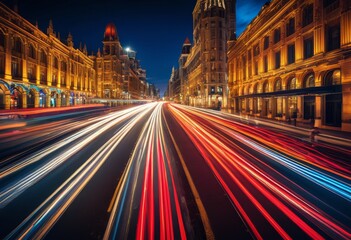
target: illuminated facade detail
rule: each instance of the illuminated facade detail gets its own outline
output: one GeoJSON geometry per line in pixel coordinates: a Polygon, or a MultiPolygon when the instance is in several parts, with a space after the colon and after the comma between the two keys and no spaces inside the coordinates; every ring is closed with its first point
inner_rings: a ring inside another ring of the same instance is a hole
{"type": "Polygon", "coordinates": [[[103,41],[103,49],[101,53],[99,49],[96,57],[92,56],[91,57],[96,63],[97,83],[98,81],[97,96],[100,98],[117,99],[121,98],[122,94],[123,81],[122,66],[122,62],[121,58],[123,55],[123,50],[118,37],[116,28],[113,23],[109,23],[105,29],[103,41]]]}
{"type": "Polygon", "coordinates": [[[138,99],[159,98],[155,86],[146,82],[146,71],[140,67],[139,61],[135,57],[135,52],[131,51],[128,53],[121,47],[115,25],[111,23],[105,27],[102,52],[98,51],[96,55],[88,56],[86,45],[75,50],[72,35],[68,34],[65,45],[60,39],[60,35],[55,33],[51,19],[45,33],[0,2],[0,109],[69,106],[88,103],[90,98],[125,99],[138,99]]]}
{"type": "Polygon", "coordinates": [[[0,26],[0,109],[22,108],[35,107],[54,107],[67,106],[86,103],[88,98],[92,96],[93,85],[95,77],[94,62],[88,57],[86,52],[78,49],[74,49],[72,37],[67,37],[68,45],[64,45],[54,31],[51,19],[46,34],[0,2],[0,13],[1,17],[0,26]]]}
{"type": "Polygon", "coordinates": [[[145,99],[150,97],[147,94],[146,74],[146,70],[142,69],[139,62],[136,58],[136,52],[128,48],[127,49],[123,49],[120,43],[116,27],[113,23],[109,23],[105,29],[103,41],[103,51],[98,50],[97,54],[89,57],[96,63],[97,83],[97,97],[107,99],[145,99]]]}
{"type": "Polygon", "coordinates": [[[168,83],[168,87],[165,93],[165,96],[166,100],[175,101],[173,102],[184,104],[188,101],[185,96],[188,96],[187,89],[187,75],[186,70],[184,66],[186,62],[191,49],[191,43],[190,41],[187,37],[182,47],[181,55],[180,56],[178,60],[178,68],[172,68],[172,71],[171,76],[168,83]]]}
{"type": "Polygon", "coordinates": [[[276,0],[263,6],[261,12],[247,27],[237,40],[229,41],[228,48],[228,69],[229,103],[230,109],[236,113],[274,119],[299,122],[325,128],[347,131],[351,131],[351,24],[351,3],[347,0],[330,0],[290,1],[276,0]]]}
{"type": "Polygon", "coordinates": [[[180,66],[183,70],[183,79],[181,82],[181,91],[182,99],[181,103],[199,107],[214,108],[221,100],[223,108],[227,106],[227,40],[235,38],[235,1],[231,0],[198,0],[193,11],[193,45],[186,59],[184,66],[180,66]]]}

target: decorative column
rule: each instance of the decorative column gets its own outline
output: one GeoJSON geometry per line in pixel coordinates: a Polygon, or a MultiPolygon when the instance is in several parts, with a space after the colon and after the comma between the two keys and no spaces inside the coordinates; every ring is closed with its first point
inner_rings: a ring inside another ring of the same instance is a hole
{"type": "Polygon", "coordinates": [[[34,108],[38,108],[39,106],[40,95],[39,92],[35,91],[34,98],[34,108]]]}
{"type": "Polygon", "coordinates": [[[27,44],[26,42],[22,45],[24,45],[23,49],[22,60],[22,81],[25,82],[29,82],[28,78],[27,63],[27,44]]]}
{"type": "Polygon", "coordinates": [[[58,64],[58,68],[57,81],[57,87],[60,88],[61,86],[61,60],[58,64]]]}
{"type": "Polygon", "coordinates": [[[27,107],[27,93],[24,91],[22,94],[22,108],[26,109],[27,107]]]}
{"type": "Polygon", "coordinates": [[[346,46],[351,44],[351,4],[349,0],[343,0],[345,1],[340,1],[342,2],[341,11],[342,11],[341,16],[340,31],[341,29],[341,47],[346,46]]]}
{"type": "Polygon", "coordinates": [[[49,51],[47,57],[47,83],[48,86],[52,86],[52,55],[50,51],[49,49],[49,51]]]}
{"type": "Polygon", "coordinates": [[[323,9],[321,5],[321,1],[315,1],[314,4],[315,4],[314,19],[314,55],[323,54],[321,53],[325,52],[325,28],[323,25],[323,19],[322,15],[323,13],[323,9]]]}
{"type": "Polygon", "coordinates": [[[10,91],[8,90],[7,89],[4,93],[5,101],[5,110],[6,110],[10,109],[11,97],[10,91]]]}
{"type": "Polygon", "coordinates": [[[59,107],[57,108],[61,107],[61,94],[57,94],[56,103],[56,107],[59,107]]]}
{"type": "Polygon", "coordinates": [[[51,106],[51,92],[47,91],[50,92],[46,94],[46,107],[50,108],[51,106]]]}
{"type": "Polygon", "coordinates": [[[6,38],[5,45],[5,74],[4,78],[7,80],[11,80],[12,79],[11,66],[12,59],[11,44],[11,39],[9,34],[5,34],[5,40],[6,38]]]}

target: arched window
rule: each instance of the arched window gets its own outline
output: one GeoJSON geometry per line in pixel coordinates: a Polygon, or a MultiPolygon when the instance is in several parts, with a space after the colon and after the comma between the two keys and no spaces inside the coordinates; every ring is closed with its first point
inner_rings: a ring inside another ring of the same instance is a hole
{"type": "Polygon", "coordinates": [[[32,44],[29,44],[28,52],[28,56],[33,59],[36,59],[36,53],[35,49],[32,44]]]}
{"type": "Polygon", "coordinates": [[[5,49],[5,37],[4,33],[0,30],[0,51],[4,51],[5,49]]]}
{"type": "Polygon", "coordinates": [[[330,71],[327,73],[324,79],[324,85],[327,86],[336,85],[340,85],[341,83],[341,71],[339,69],[335,69],[337,70],[330,71]]]}
{"type": "Polygon", "coordinates": [[[282,90],[282,86],[281,79],[280,78],[276,80],[275,83],[274,87],[274,91],[278,91],[282,90]]]}
{"type": "Polygon", "coordinates": [[[57,69],[58,69],[58,61],[57,57],[53,57],[53,67],[57,69]]]}
{"type": "Polygon", "coordinates": [[[311,87],[315,87],[315,80],[314,73],[310,73],[306,75],[304,81],[304,87],[307,88],[311,87]]]}
{"type": "Polygon", "coordinates": [[[290,79],[287,84],[287,90],[297,89],[296,88],[296,78],[294,77],[290,79]]]}
{"type": "Polygon", "coordinates": [[[256,94],[257,92],[258,84],[255,84],[253,87],[253,94],[256,94]]]}
{"type": "Polygon", "coordinates": [[[20,38],[18,37],[13,37],[12,46],[12,51],[13,53],[22,54],[22,42],[20,38]]]}
{"type": "Polygon", "coordinates": [[[76,73],[75,64],[72,63],[71,66],[71,74],[75,74],[76,73]]]}
{"type": "Polygon", "coordinates": [[[265,82],[263,85],[262,92],[265,93],[269,92],[269,86],[268,82],[265,82]]]}
{"type": "Polygon", "coordinates": [[[40,63],[44,65],[47,65],[47,57],[46,53],[42,50],[41,49],[40,56],[40,63]]]}
{"type": "Polygon", "coordinates": [[[67,65],[65,61],[61,61],[61,71],[66,72],[67,70],[67,65]]]}

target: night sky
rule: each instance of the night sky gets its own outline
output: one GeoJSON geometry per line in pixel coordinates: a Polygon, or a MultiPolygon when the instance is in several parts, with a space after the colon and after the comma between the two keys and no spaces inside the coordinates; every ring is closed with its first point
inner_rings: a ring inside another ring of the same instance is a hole
{"type": "MultiPolygon", "coordinates": [[[[164,0],[71,0],[67,1],[51,0],[17,0],[20,15],[32,23],[38,22],[39,28],[46,33],[46,29],[50,19],[52,19],[55,33],[60,33],[61,40],[66,40],[68,33],[72,34],[75,48],[79,47],[80,43],[87,45],[88,53],[96,53],[98,48],[102,48],[102,42],[105,26],[112,21],[116,26],[120,41],[123,48],[129,47],[137,52],[137,57],[140,61],[142,66],[147,72],[147,79],[158,87],[163,95],[170,77],[172,67],[177,65],[182,46],[186,36],[192,41],[192,12],[197,0],[178,0],[174,1],[164,0]]],[[[237,32],[238,36],[256,15],[267,0],[237,0],[237,32]]],[[[14,0],[0,0],[12,9],[14,0]]]]}

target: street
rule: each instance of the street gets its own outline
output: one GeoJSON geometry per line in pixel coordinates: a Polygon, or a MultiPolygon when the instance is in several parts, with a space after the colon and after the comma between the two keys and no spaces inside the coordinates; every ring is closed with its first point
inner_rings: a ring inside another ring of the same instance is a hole
{"type": "Polygon", "coordinates": [[[18,120],[16,127],[0,130],[0,239],[210,239],[351,239],[351,151],[349,146],[338,146],[324,142],[309,142],[303,132],[291,131],[286,128],[268,126],[262,122],[242,119],[217,111],[160,102],[146,104],[112,111],[103,110],[91,111],[63,117],[55,116],[18,120]]]}

